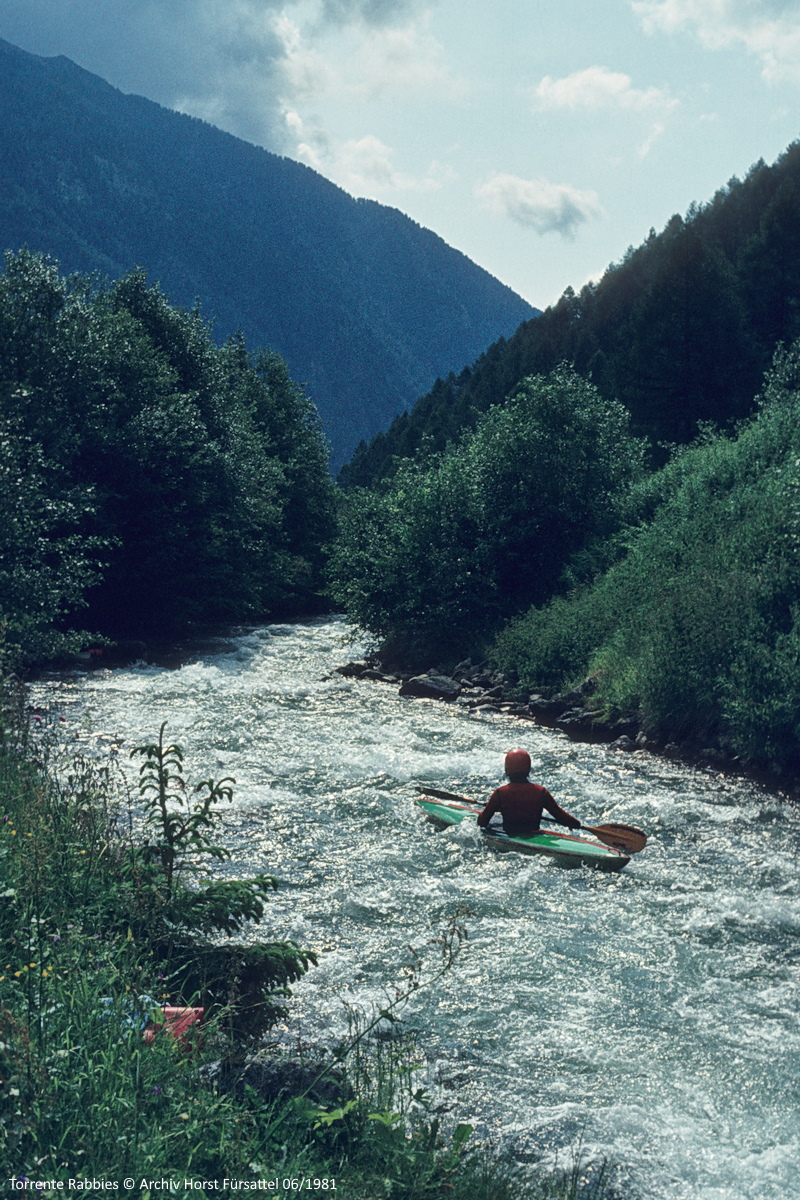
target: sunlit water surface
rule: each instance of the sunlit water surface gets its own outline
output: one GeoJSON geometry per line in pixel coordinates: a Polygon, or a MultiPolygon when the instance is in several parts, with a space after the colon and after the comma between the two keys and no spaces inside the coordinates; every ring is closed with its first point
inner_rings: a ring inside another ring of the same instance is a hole
{"type": "Polygon", "coordinates": [[[343,998],[369,1006],[399,975],[408,944],[424,945],[432,922],[467,904],[468,949],[443,981],[416,996],[406,1016],[429,1063],[428,1087],[437,1099],[519,1154],[567,1163],[579,1143],[589,1155],[617,1161],[630,1195],[673,1200],[782,1200],[800,1195],[798,980],[800,913],[800,817],[796,809],[754,786],[649,756],[572,743],[562,734],[500,716],[472,716],[453,705],[398,698],[395,686],[331,677],[332,668],[357,654],[338,620],[248,630],[170,666],[141,665],[40,682],[35,697],[63,711],[70,736],[96,747],[121,734],[125,749],[153,736],[166,719],[169,738],[182,744],[193,778],[235,776],[235,799],[225,819],[236,874],[270,871],[282,881],[266,922],[269,937],[293,939],[319,953],[319,963],[296,988],[290,1030],[307,1040],[331,1038],[344,1027],[343,998]],[[497,853],[479,840],[474,825],[436,832],[412,802],[418,780],[482,798],[499,782],[504,751],[518,743],[530,749],[536,777],[588,825],[616,820],[644,827],[651,835],[646,849],[620,874],[560,869],[547,860],[497,853]]]}

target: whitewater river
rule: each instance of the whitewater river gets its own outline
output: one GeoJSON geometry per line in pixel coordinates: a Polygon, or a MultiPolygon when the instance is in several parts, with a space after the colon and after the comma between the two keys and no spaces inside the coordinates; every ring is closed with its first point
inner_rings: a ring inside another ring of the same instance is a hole
{"type": "Polygon", "coordinates": [[[67,735],[98,747],[121,735],[124,749],[155,736],[161,720],[184,749],[194,779],[232,775],[238,781],[225,828],[237,875],[267,870],[282,880],[265,925],[268,937],[293,939],[319,953],[320,962],[296,988],[289,1034],[326,1041],[344,1028],[342,998],[369,1005],[399,976],[409,943],[420,947],[431,935],[430,921],[469,905],[467,949],[443,981],[417,995],[406,1015],[428,1064],[426,1084],[437,1100],[525,1158],[568,1163],[575,1148],[619,1163],[625,1195],[663,1200],[782,1200],[800,1196],[798,969],[800,965],[800,812],[756,786],[647,756],[572,743],[562,734],[500,716],[473,716],[452,705],[398,698],[396,687],[330,676],[332,668],[358,655],[338,620],[250,629],[171,665],[146,665],[39,682],[34,694],[64,713],[67,735]],[[651,835],[646,849],[619,875],[561,869],[544,860],[497,853],[480,841],[473,826],[435,832],[413,803],[417,781],[482,798],[500,782],[504,752],[518,743],[531,751],[535,777],[589,825],[615,820],[641,826],[651,835]]]}

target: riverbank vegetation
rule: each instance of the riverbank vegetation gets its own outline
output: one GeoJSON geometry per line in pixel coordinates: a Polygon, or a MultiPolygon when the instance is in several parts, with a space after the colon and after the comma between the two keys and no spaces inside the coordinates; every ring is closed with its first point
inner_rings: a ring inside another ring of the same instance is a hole
{"type": "Polygon", "coordinates": [[[199,313],[178,309],[138,270],[107,286],[85,276],[62,277],[55,264],[42,255],[24,251],[8,255],[0,287],[0,609],[7,653],[15,665],[43,660],[86,643],[77,627],[113,637],[175,637],[204,625],[313,611],[322,605],[324,551],[334,532],[334,492],[327,468],[327,452],[315,410],[275,353],[250,354],[239,336],[217,347],[199,313]]]}
{"type": "Polygon", "coordinates": [[[232,781],[189,783],[180,750],[161,735],[132,753],[142,766],[140,793],[132,807],[115,785],[114,763],[73,757],[40,719],[29,733],[17,693],[5,688],[0,761],[0,1156],[8,1177],[56,1180],[162,1179],[279,1181],[279,1190],[292,1190],[291,1180],[310,1179],[309,1190],[333,1191],[349,1200],[601,1200],[610,1190],[609,1171],[580,1164],[561,1172],[521,1171],[475,1143],[470,1125],[442,1121],[421,1086],[413,1043],[402,1037],[374,1040],[376,1026],[398,1025],[403,1002],[453,966],[464,933],[457,914],[410,965],[403,983],[387,990],[386,1005],[370,1015],[350,1010],[350,1032],[334,1054],[308,1050],[305,1063],[278,1057],[245,1060],[265,1028],[285,1012],[286,988],[313,964],[313,956],[293,944],[257,940],[274,880],[205,879],[202,863],[225,858],[214,831],[232,781]],[[161,1005],[204,1005],[204,1019],[182,1040],[163,1030],[147,1042],[142,1033],[162,1020],[161,1005]],[[250,920],[251,936],[234,944],[220,932],[239,933],[250,920]]]}

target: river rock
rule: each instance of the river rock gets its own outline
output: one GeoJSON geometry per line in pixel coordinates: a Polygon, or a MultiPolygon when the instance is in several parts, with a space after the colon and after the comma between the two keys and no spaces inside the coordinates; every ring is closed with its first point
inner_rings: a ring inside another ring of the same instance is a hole
{"type": "Polygon", "coordinates": [[[433,674],[412,677],[401,686],[399,692],[400,696],[406,696],[437,699],[453,702],[457,699],[460,693],[460,685],[453,679],[446,676],[433,674]]]}
{"type": "Polygon", "coordinates": [[[561,698],[549,699],[540,695],[530,696],[529,703],[529,709],[535,715],[546,717],[552,717],[563,713],[566,707],[564,702],[561,698]]]}
{"type": "Polygon", "coordinates": [[[335,672],[346,677],[360,677],[365,671],[369,669],[369,664],[365,661],[360,661],[356,660],[334,668],[335,672]]]}
{"type": "Polygon", "coordinates": [[[555,722],[557,727],[574,734],[590,731],[592,726],[592,712],[584,708],[576,707],[569,709],[558,717],[555,722]]]}

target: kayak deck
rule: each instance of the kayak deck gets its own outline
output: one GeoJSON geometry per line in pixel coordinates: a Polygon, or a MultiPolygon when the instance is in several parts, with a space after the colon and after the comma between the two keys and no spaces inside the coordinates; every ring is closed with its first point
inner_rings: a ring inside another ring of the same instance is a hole
{"type": "MultiPolygon", "coordinates": [[[[597,841],[567,833],[542,830],[534,834],[523,836],[510,836],[501,830],[490,827],[482,830],[483,837],[498,850],[512,850],[526,854],[545,855],[552,858],[563,866],[575,867],[585,865],[608,871],[619,871],[631,860],[624,853],[597,841]]],[[[481,810],[479,805],[460,801],[437,799],[421,796],[415,801],[424,812],[428,820],[442,828],[460,823],[470,817],[476,817],[481,810]]]]}

